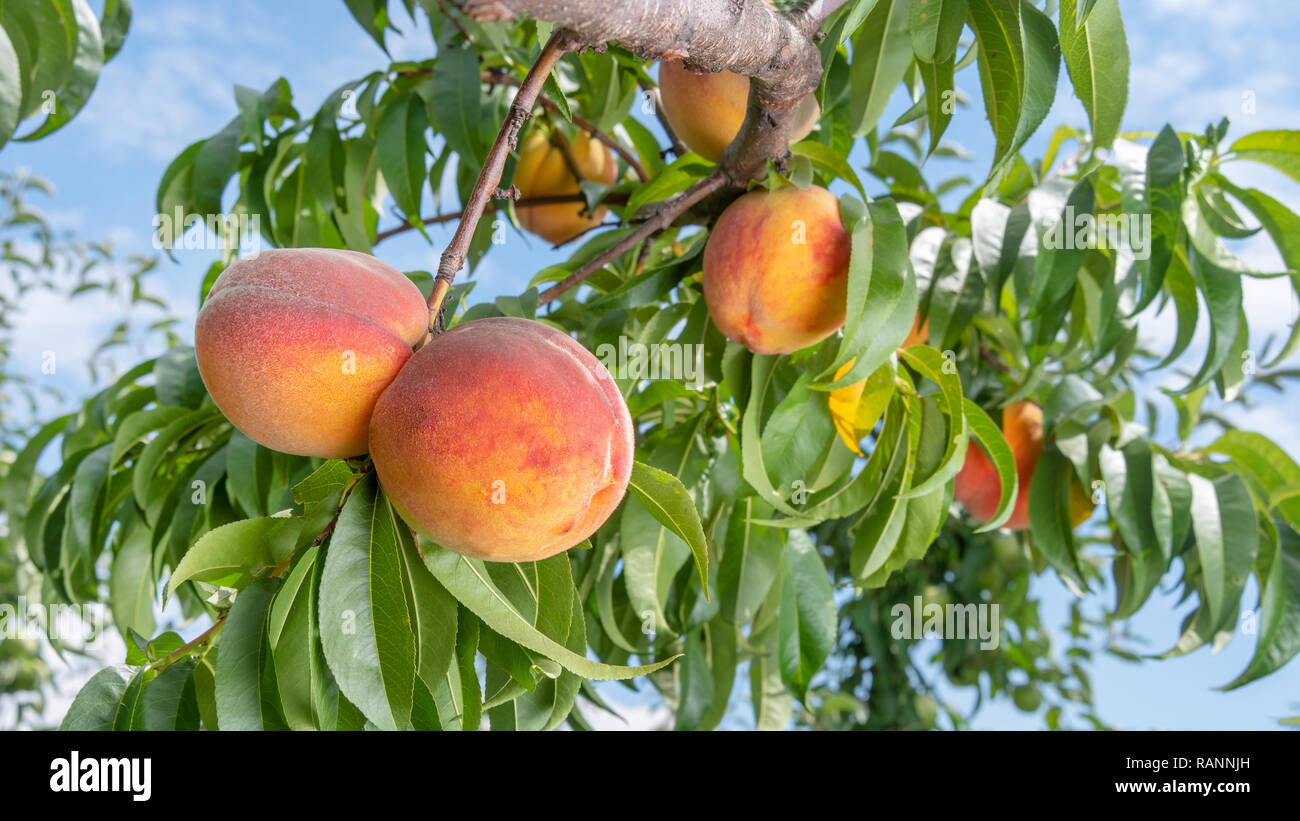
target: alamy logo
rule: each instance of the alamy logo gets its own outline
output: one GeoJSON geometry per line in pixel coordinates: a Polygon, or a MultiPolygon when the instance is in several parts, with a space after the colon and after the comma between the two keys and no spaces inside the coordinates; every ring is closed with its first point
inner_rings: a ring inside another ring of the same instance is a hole
{"type": "Polygon", "coordinates": [[[1043,236],[1043,246],[1056,250],[1118,250],[1125,247],[1129,248],[1136,259],[1150,259],[1151,214],[1105,214],[1095,215],[1089,212],[1076,213],[1073,205],[1066,205],[1061,220],[1051,225],[1043,236]]]}
{"type": "Polygon", "coordinates": [[[688,343],[656,343],[648,345],[644,343],[630,342],[626,336],[620,336],[618,347],[608,342],[597,346],[595,354],[612,376],[618,379],[678,380],[697,390],[703,388],[703,345],[688,343]]]}
{"type": "Polygon", "coordinates": [[[55,758],[51,763],[50,788],[52,792],[119,792],[132,793],[132,801],[148,801],[151,796],[151,758],[80,758],[79,751],[73,750],[68,758],[55,758]]]}
{"type": "Polygon", "coordinates": [[[918,640],[929,637],[944,640],[980,639],[980,650],[992,650],[998,647],[1000,639],[999,605],[982,603],[977,604],[931,603],[926,604],[921,596],[915,596],[913,604],[897,603],[891,609],[891,634],[895,640],[918,640]]]}

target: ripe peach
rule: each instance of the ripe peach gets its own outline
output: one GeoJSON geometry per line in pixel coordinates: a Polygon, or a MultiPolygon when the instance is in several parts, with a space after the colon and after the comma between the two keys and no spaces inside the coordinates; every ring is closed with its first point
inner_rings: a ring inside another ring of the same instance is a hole
{"type": "MultiPolygon", "coordinates": [[[[1014,531],[1029,528],[1029,500],[1030,484],[1043,448],[1043,419],[1041,407],[1031,401],[1010,403],[1003,411],[1002,431],[1015,455],[1019,488],[1012,515],[1003,526],[1014,531]]],[[[1001,492],[1001,484],[994,467],[981,447],[972,440],[968,448],[965,463],[955,479],[954,495],[977,520],[990,521],[996,512],[1001,492]]],[[[1072,477],[1069,495],[1069,508],[1072,527],[1077,527],[1090,517],[1094,508],[1090,494],[1081,481],[1072,477]]]]}
{"type": "Polygon", "coordinates": [[[427,333],[428,309],[418,288],[400,272],[370,255],[344,250],[308,248],[268,250],[235,262],[218,277],[197,317],[194,346],[200,375],[218,407],[239,430],[263,446],[286,453],[330,458],[361,455],[367,450],[367,428],[374,403],[412,353],[412,347],[427,333]]]}
{"type": "MultiPolygon", "coordinates": [[[[551,143],[549,136],[540,130],[534,130],[520,149],[514,180],[522,198],[579,194],[580,187],[567,162],[562,148],[551,143]]],[[[600,206],[592,213],[584,213],[585,203],[574,202],[517,207],[516,212],[521,223],[526,229],[553,244],[560,244],[599,224],[606,214],[606,209],[600,206]]],[[[617,180],[617,167],[611,150],[583,132],[569,146],[578,168],[586,179],[612,185],[617,180]]],[[[563,135],[556,132],[556,140],[567,142],[563,135]]]]}
{"type": "Polygon", "coordinates": [[[914,321],[914,325],[908,335],[900,346],[900,348],[907,348],[919,344],[927,344],[929,337],[928,318],[923,321],[919,312],[914,321]]]}
{"type": "MultiPolygon", "coordinates": [[[[665,60],[660,63],[658,79],[664,114],[675,133],[688,148],[708,159],[716,162],[737,134],[745,117],[750,83],[748,78],[726,70],[715,73],[697,74],[687,69],[677,60],[665,60]]],[[[809,134],[821,115],[815,95],[810,93],[799,101],[790,137],[790,142],[797,142],[809,134]]]]}
{"type": "MultiPolygon", "coordinates": [[[[1014,454],[1019,488],[1012,514],[1003,527],[1013,530],[1022,530],[1028,527],[1029,490],[1033,474],[1043,449],[1043,416],[1041,407],[1030,401],[1012,402],[1003,409],[1002,432],[1014,454]]],[[[996,512],[1001,494],[1001,483],[996,470],[981,446],[972,440],[968,448],[964,465],[955,478],[954,498],[965,506],[972,516],[983,521],[990,521],[996,512]]]]}
{"type": "Polygon", "coordinates": [[[703,258],[703,281],[705,300],[714,323],[725,336],[760,354],[789,353],[822,340],[840,328],[845,319],[851,241],[841,222],[836,198],[826,189],[814,186],[805,190],[787,186],[773,191],[757,190],[743,195],[725,209],[708,238],[703,258]]]}
{"type": "Polygon", "coordinates": [[[379,399],[370,424],[370,451],[383,489],[407,523],[434,542],[466,556],[493,561],[534,561],[554,555],[587,539],[615,510],[627,489],[633,458],[633,426],[626,404],[607,369],[573,338],[543,323],[517,318],[489,318],[464,323],[434,338],[414,355],[379,399]]]}

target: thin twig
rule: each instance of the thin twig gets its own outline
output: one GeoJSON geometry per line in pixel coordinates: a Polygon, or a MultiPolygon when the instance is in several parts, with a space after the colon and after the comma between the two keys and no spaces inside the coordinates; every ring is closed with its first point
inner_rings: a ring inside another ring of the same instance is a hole
{"type": "Polygon", "coordinates": [[[447,17],[458,30],[467,42],[473,44],[475,41],[453,12],[453,10],[446,5],[443,0],[436,0],[437,4],[442,10],[445,17],[447,17]]]}
{"type": "MultiPolygon", "coordinates": [[[[573,124],[584,130],[594,139],[610,148],[624,160],[643,183],[649,179],[649,175],[634,153],[625,148],[617,139],[602,131],[592,123],[579,115],[571,112],[571,120],[573,124]]],[[[490,84],[501,84],[516,87],[520,86],[520,81],[498,69],[483,73],[483,81],[490,84]]],[[[561,107],[546,95],[539,95],[538,101],[548,112],[564,116],[561,107]]]]}
{"type": "Polygon", "coordinates": [[[184,645],[170,652],[149,665],[150,669],[158,664],[164,666],[173,658],[187,652],[206,640],[221,627],[229,612],[228,608],[220,612],[213,625],[184,645]]]}
{"type": "Polygon", "coordinates": [[[994,353],[987,348],[980,346],[979,352],[982,359],[1004,374],[1011,374],[1010,368],[999,360],[994,353]]]}
{"type": "Polygon", "coordinates": [[[728,178],[723,174],[717,171],[699,181],[678,198],[666,203],[652,216],[621,240],[583,265],[577,270],[539,295],[539,305],[557,298],[582,282],[593,273],[649,237],[667,228],[679,215],[710,194],[728,185],[728,178]]]}
{"type": "Polygon", "coordinates": [[[523,124],[529,117],[545,79],[564,52],[578,45],[564,30],[557,30],[550,38],[518,89],[505,120],[489,152],[476,183],[465,205],[461,219],[451,242],[441,256],[435,286],[427,304],[430,310],[430,331],[436,334],[443,301],[453,279],[464,263],[474,232],[500,181],[508,154],[516,145],[518,134],[523,124]]]}
{"type": "MultiPolygon", "coordinates": [[[[521,198],[515,201],[516,208],[557,204],[586,203],[586,195],[579,192],[570,194],[549,195],[525,198],[521,198]]],[[[414,225],[407,220],[399,225],[378,233],[372,246],[392,237],[414,229],[414,225]]],[[[460,219],[463,215],[463,211],[453,212],[422,217],[421,222],[425,225],[444,223],[460,219]]],[[[627,195],[620,192],[610,192],[597,204],[616,205],[627,202],[627,195]]],[[[499,210],[500,206],[493,202],[486,207],[485,213],[499,210]]]]}
{"type": "Polygon", "coordinates": [[[656,117],[667,136],[671,149],[676,156],[681,157],[689,151],[676,135],[667,118],[662,105],[662,97],[658,88],[649,85],[643,80],[639,80],[642,92],[651,100],[656,117]]]}

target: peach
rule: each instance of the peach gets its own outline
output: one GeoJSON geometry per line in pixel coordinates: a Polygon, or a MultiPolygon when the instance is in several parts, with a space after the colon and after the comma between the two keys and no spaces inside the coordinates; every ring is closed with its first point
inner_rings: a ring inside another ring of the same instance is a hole
{"type": "MultiPolygon", "coordinates": [[[[715,73],[695,74],[677,60],[665,60],[660,63],[658,79],[664,114],[676,135],[691,150],[715,162],[736,136],[745,118],[750,84],[748,78],[726,70],[715,73]]],[[[810,93],[799,101],[790,138],[790,142],[797,142],[809,134],[821,115],[815,95],[810,93]]]]}
{"type": "MultiPolygon", "coordinates": [[[[1011,530],[1023,530],[1029,527],[1029,502],[1030,484],[1043,448],[1043,416],[1041,407],[1029,400],[1010,403],[1003,411],[1002,431],[1015,456],[1019,488],[1012,515],[1003,526],[1011,530]]],[[[980,445],[972,440],[968,448],[965,463],[955,479],[954,498],[963,504],[976,519],[988,522],[996,512],[1001,493],[1001,484],[995,468],[980,445]]],[[[1094,508],[1090,495],[1082,482],[1072,477],[1069,493],[1069,508],[1072,527],[1077,527],[1090,517],[1094,508]]]]}
{"type": "Polygon", "coordinates": [[[914,324],[908,335],[900,346],[900,348],[907,348],[919,344],[927,344],[929,339],[928,318],[923,321],[919,312],[914,320],[914,324]]]}
{"type": "Polygon", "coordinates": [[[412,347],[427,334],[428,310],[420,290],[399,271],[369,255],[345,250],[308,248],[268,250],[233,263],[218,277],[198,315],[195,330],[196,357],[200,374],[215,403],[236,428],[258,443],[281,452],[327,458],[356,456],[366,452],[369,419],[376,400],[412,354],[412,347]]]}
{"type": "Polygon", "coordinates": [[[826,189],[814,186],[806,189],[785,186],[774,191],[756,190],[739,197],[724,210],[708,238],[703,258],[703,283],[705,299],[713,322],[725,336],[760,354],[789,353],[821,341],[841,327],[845,319],[851,241],[841,222],[836,198],[826,189]]]}
{"type": "Polygon", "coordinates": [[[631,475],[634,430],[628,408],[610,374],[591,353],[566,334],[538,321],[503,317],[468,321],[438,336],[415,353],[377,402],[370,426],[370,452],[384,492],[407,523],[435,543],[469,557],[493,561],[529,562],[552,556],[587,539],[619,505],[631,475]]]}
{"type": "MultiPolygon", "coordinates": [[[[520,149],[513,181],[523,198],[579,194],[581,189],[565,158],[563,149],[552,143],[547,134],[535,129],[520,149]]],[[[585,204],[580,202],[516,207],[516,212],[521,223],[526,229],[553,244],[564,243],[601,222],[607,212],[603,206],[590,213],[584,213],[585,204]]],[[[568,145],[578,168],[587,180],[613,185],[617,178],[617,165],[609,147],[581,132],[571,144],[557,131],[554,138],[568,145]]]]}
{"type": "MultiPolygon", "coordinates": [[[[1041,407],[1030,401],[1012,402],[1003,409],[1002,432],[1014,454],[1019,488],[1011,516],[1003,526],[1012,530],[1022,530],[1028,528],[1028,511],[1030,483],[1043,448],[1043,416],[1041,407]]],[[[1001,494],[1001,483],[994,466],[980,445],[972,440],[968,447],[964,465],[955,478],[954,498],[963,504],[975,519],[987,522],[992,519],[997,510],[1001,494]]]]}

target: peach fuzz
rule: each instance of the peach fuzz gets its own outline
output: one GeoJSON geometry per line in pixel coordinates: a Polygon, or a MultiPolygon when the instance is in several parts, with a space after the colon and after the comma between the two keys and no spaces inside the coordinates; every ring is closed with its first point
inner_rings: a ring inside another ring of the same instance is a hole
{"type": "Polygon", "coordinates": [[[197,318],[195,333],[196,357],[200,374],[215,403],[236,428],[261,445],[286,453],[327,458],[356,456],[366,452],[369,419],[376,400],[412,354],[412,347],[427,334],[428,310],[420,290],[400,272],[370,255],[344,250],[310,248],[268,250],[233,263],[217,278],[197,318]]]}
{"type": "Polygon", "coordinates": [[[790,353],[825,339],[844,324],[851,240],[841,223],[837,199],[828,190],[815,186],[805,189],[783,187],[771,192],[757,189],[740,197],[724,210],[708,238],[703,258],[703,281],[705,300],[714,323],[725,336],[760,354],[790,353]]]}
{"type": "Polygon", "coordinates": [[[591,353],[563,332],[533,320],[500,317],[468,321],[436,337],[415,354],[380,398],[370,424],[370,451],[382,488],[407,523],[435,543],[469,557],[493,561],[523,562],[543,559],[587,540],[616,508],[625,494],[632,466],[634,429],[626,404],[610,374],[591,353]]]}
{"type": "MultiPolygon", "coordinates": [[[[514,182],[523,198],[579,194],[581,189],[567,162],[563,152],[542,130],[534,130],[520,148],[518,161],[514,174],[514,182]]],[[[553,244],[560,244],[599,224],[607,212],[604,207],[599,207],[592,213],[584,213],[585,204],[580,202],[526,206],[517,206],[516,210],[520,223],[529,231],[553,244]]],[[[580,134],[568,145],[577,166],[586,180],[612,185],[617,181],[617,164],[610,149],[584,132],[580,134]]],[[[564,136],[556,134],[558,140],[565,141],[564,136]]]]}
{"type": "MultiPolygon", "coordinates": [[[[747,77],[728,71],[698,74],[689,70],[678,60],[665,60],[660,63],[658,79],[664,114],[676,135],[691,150],[710,160],[716,162],[737,134],[745,118],[750,83],[747,77]]],[[[799,101],[789,142],[798,142],[810,133],[821,115],[815,94],[808,94],[799,101]]]]}

